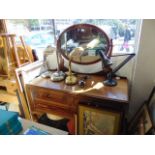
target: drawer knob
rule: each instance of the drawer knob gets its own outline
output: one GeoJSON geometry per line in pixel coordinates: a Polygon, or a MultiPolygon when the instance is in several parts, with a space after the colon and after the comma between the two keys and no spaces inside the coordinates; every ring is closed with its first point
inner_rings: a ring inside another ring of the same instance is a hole
{"type": "Polygon", "coordinates": [[[49,94],[46,95],[48,96],[46,97],[51,98],[51,95],[49,94]]]}

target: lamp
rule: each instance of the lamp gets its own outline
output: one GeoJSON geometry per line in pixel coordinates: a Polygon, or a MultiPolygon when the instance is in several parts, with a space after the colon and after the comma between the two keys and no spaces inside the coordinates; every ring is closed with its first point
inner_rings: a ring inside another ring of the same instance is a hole
{"type": "MultiPolygon", "coordinates": [[[[117,83],[116,79],[113,79],[113,77],[117,71],[123,67],[127,62],[135,56],[135,53],[126,53],[128,54],[121,55],[119,56],[124,56],[128,55],[128,57],[115,68],[109,73],[107,74],[107,78],[104,82],[103,81],[104,85],[109,86],[116,86],[117,84],[117,83]]],[[[98,52],[101,58],[103,66],[106,67],[110,67],[108,66],[112,65],[112,63],[110,59],[111,58],[109,58],[105,55],[103,50],[99,50],[99,52],[98,52]]]]}
{"type": "Polygon", "coordinates": [[[72,85],[77,83],[77,77],[73,75],[72,71],[71,70],[71,63],[73,56],[77,51],[82,52],[85,50],[81,47],[76,47],[78,48],[74,48],[69,55],[69,71],[68,75],[65,80],[65,83],[69,85],[72,85]]]}
{"type": "Polygon", "coordinates": [[[97,39],[94,39],[88,43],[86,47],[85,48],[83,47],[77,47],[73,49],[69,55],[69,72],[67,77],[66,78],[65,83],[69,85],[73,85],[77,83],[77,79],[76,76],[73,75],[71,69],[71,62],[74,54],[80,53],[79,54],[81,57],[82,55],[86,49],[90,49],[94,48],[97,44],[99,44],[100,41],[99,38],[95,38],[97,39]]]}

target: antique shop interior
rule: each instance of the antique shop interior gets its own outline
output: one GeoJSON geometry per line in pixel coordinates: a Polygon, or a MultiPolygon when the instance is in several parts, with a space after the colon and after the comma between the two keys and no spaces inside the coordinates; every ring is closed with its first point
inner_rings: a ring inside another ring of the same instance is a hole
{"type": "Polygon", "coordinates": [[[153,68],[155,64],[154,58],[155,54],[154,32],[155,23],[155,19],[64,19],[1,19],[0,22],[0,135],[97,135],[155,135],[155,72],[153,68]]]}

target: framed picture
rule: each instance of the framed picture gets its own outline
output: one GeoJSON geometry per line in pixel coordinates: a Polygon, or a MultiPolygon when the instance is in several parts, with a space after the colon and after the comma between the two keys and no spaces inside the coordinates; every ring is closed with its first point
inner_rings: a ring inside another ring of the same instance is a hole
{"type": "Polygon", "coordinates": [[[121,114],[118,112],[108,111],[103,109],[91,107],[85,106],[80,105],[82,106],[79,106],[79,119],[78,117],[79,125],[79,134],[84,135],[109,135],[118,134],[119,131],[120,121],[121,114]]]}
{"type": "Polygon", "coordinates": [[[155,88],[154,86],[149,97],[148,102],[148,106],[151,119],[154,127],[155,127],[155,88]]]}
{"type": "Polygon", "coordinates": [[[141,134],[140,135],[148,134],[148,132],[152,129],[153,125],[150,117],[148,106],[146,102],[140,107],[140,108],[133,118],[129,126],[129,134],[137,135],[141,134]]]}

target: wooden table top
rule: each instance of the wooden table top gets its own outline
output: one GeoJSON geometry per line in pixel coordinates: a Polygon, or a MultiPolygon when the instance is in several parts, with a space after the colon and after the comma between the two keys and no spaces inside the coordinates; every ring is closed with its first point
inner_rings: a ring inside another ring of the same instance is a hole
{"type": "MultiPolygon", "coordinates": [[[[128,81],[126,78],[122,78],[116,81],[118,82],[117,86],[112,87],[108,86],[104,86],[103,81],[106,79],[102,76],[96,75],[89,75],[89,77],[86,81],[86,86],[85,84],[84,88],[79,87],[78,84],[70,86],[65,84],[65,82],[64,81],[58,82],[53,82],[49,79],[51,78],[46,78],[38,77],[31,81],[28,85],[30,85],[47,89],[53,89],[51,90],[61,91],[77,95],[83,95],[97,98],[101,99],[105,99],[113,101],[117,101],[125,103],[127,103],[129,102],[128,91],[128,81]]],[[[77,75],[78,79],[80,79],[82,75],[77,75]]]]}

